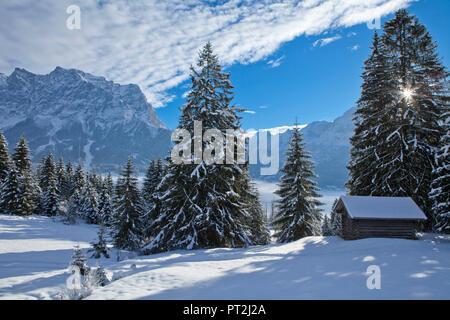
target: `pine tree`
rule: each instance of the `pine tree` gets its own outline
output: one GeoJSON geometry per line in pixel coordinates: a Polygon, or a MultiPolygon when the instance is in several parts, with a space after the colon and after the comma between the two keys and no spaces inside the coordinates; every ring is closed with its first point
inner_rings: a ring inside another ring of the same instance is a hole
{"type": "Polygon", "coordinates": [[[334,233],[332,229],[329,217],[326,215],[324,215],[323,218],[322,231],[322,235],[325,236],[330,236],[334,235],[334,233]]]}
{"type": "Polygon", "coordinates": [[[340,214],[336,212],[336,206],[338,202],[338,199],[335,199],[333,203],[332,208],[330,215],[330,224],[332,231],[333,235],[337,236],[341,235],[342,231],[342,218],[340,214]]]}
{"type": "Polygon", "coordinates": [[[442,119],[441,123],[445,133],[441,138],[440,148],[437,155],[435,164],[436,166],[433,172],[434,179],[431,187],[430,196],[433,202],[432,212],[434,217],[433,222],[433,230],[436,232],[450,234],[450,112],[447,98],[446,111],[442,115],[442,119]]]}
{"type": "Polygon", "coordinates": [[[98,205],[97,199],[98,195],[96,190],[90,181],[88,181],[83,192],[81,196],[81,200],[82,206],[80,211],[82,216],[88,224],[96,224],[99,222],[98,205]]]}
{"type": "Polygon", "coordinates": [[[146,238],[150,239],[155,236],[153,225],[154,221],[160,216],[162,204],[158,196],[158,187],[164,175],[164,170],[161,159],[160,157],[156,163],[153,159],[148,168],[144,181],[142,191],[142,198],[144,202],[146,214],[145,214],[143,219],[144,227],[144,233],[146,238]]]}
{"type": "Polygon", "coordinates": [[[15,209],[16,214],[27,216],[33,214],[36,206],[37,196],[37,187],[34,180],[32,172],[32,167],[29,149],[25,138],[23,134],[19,141],[16,145],[12,159],[16,170],[19,183],[17,193],[18,200],[17,206],[15,209]]]}
{"type": "MultiPolygon", "coordinates": [[[[239,192],[243,180],[247,174],[237,163],[219,165],[207,163],[204,159],[200,162],[195,155],[190,158],[195,163],[169,163],[166,174],[161,183],[158,193],[159,198],[164,204],[164,209],[154,223],[155,237],[145,249],[151,252],[179,249],[192,249],[204,247],[242,247],[251,244],[249,237],[249,212],[244,208],[248,205],[242,202],[242,198],[239,192]]],[[[226,130],[239,131],[240,127],[240,119],[237,115],[237,109],[231,105],[233,87],[229,80],[230,74],[222,72],[218,59],[212,52],[212,47],[209,42],[199,54],[198,71],[191,67],[191,89],[187,99],[187,103],[183,106],[178,128],[188,130],[193,138],[195,121],[202,121],[202,134],[208,129],[217,129],[226,137],[226,130]]],[[[203,142],[202,151],[211,146],[207,142],[203,142]]]]}
{"type": "Polygon", "coordinates": [[[85,186],[85,178],[81,162],[80,161],[75,171],[74,177],[74,181],[75,189],[80,193],[82,192],[85,186]]]}
{"type": "Polygon", "coordinates": [[[0,186],[2,182],[7,176],[9,171],[10,165],[10,159],[8,151],[8,145],[5,137],[4,136],[2,131],[0,129],[0,186]]]}
{"type": "Polygon", "coordinates": [[[37,186],[32,174],[31,170],[30,172],[26,172],[22,175],[19,178],[20,193],[19,194],[19,205],[17,209],[17,214],[24,216],[28,216],[33,214],[36,208],[36,204],[38,200],[37,191],[37,186]]]}
{"type": "Polygon", "coordinates": [[[265,245],[271,242],[270,232],[268,228],[267,217],[263,210],[260,200],[258,192],[254,183],[250,181],[250,175],[244,185],[245,190],[242,190],[242,194],[246,197],[245,203],[248,205],[247,209],[249,213],[249,221],[248,223],[250,227],[250,238],[253,244],[258,245],[265,245]]]}
{"type": "Polygon", "coordinates": [[[75,182],[74,171],[70,159],[65,167],[61,157],[56,168],[57,176],[57,183],[58,189],[60,193],[61,200],[69,201],[75,189],[75,182]]]}
{"type": "Polygon", "coordinates": [[[316,183],[312,179],[316,178],[313,169],[313,164],[310,160],[311,156],[305,149],[305,145],[300,130],[296,124],[291,139],[286,155],[286,161],[281,171],[283,173],[279,187],[275,193],[281,197],[278,203],[278,211],[273,223],[276,230],[275,236],[279,242],[283,243],[297,240],[304,237],[318,235],[320,231],[321,216],[318,207],[322,203],[316,199],[320,197],[316,183]]]}
{"type": "Polygon", "coordinates": [[[137,184],[137,179],[134,177],[135,171],[132,161],[130,157],[123,168],[115,189],[114,213],[112,221],[111,236],[115,247],[121,249],[135,250],[139,248],[142,238],[142,226],[143,208],[137,184]]]}
{"type": "Polygon", "coordinates": [[[90,270],[90,269],[87,264],[87,260],[83,253],[81,248],[77,244],[74,248],[72,258],[72,262],[71,260],[70,266],[76,267],[79,271],[82,276],[87,276],[90,270]]]}
{"type": "Polygon", "coordinates": [[[382,182],[374,183],[379,171],[378,163],[380,162],[379,150],[379,140],[387,137],[376,138],[380,134],[382,126],[382,121],[387,121],[385,118],[385,106],[394,104],[394,95],[388,93],[395,92],[395,84],[391,76],[385,49],[383,43],[380,43],[378,34],[375,31],[372,48],[372,54],[365,62],[365,68],[362,76],[363,80],[361,96],[357,103],[357,109],[353,120],[355,124],[354,134],[350,141],[352,145],[351,154],[351,160],[348,167],[350,179],[346,184],[350,195],[372,195],[381,194],[381,190],[384,186],[382,182]]]}
{"type": "Polygon", "coordinates": [[[16,168],[20,176],[21,175],[22,176],[31,172],[32,166],[30,157],[30,153],[25,137],[22,135],[20,139],[16,145],[14,152],[13,157],[12,156],[16,168]]]}
{"type": "Polygon", "coordinates": [[[98,214],[99,218],[105,226],[109,228],[111,225],[112,218],[113,214],[113,210],[111,197],[108,191],[106,184],[104,184],[101,192],[98,199],[98,214]]]}
{"type": "Polygon", "coordinates": [[[19,214],[19,208],[21,204],[20,198],[21,198],[20,182],[19,179],[20,177],[17,169],[16,169],[14,164],[10,164],[10,166],[7,177],[4,180],[1,192],[0,203],[0,212],[4,214],[19,214]]]}
{"type": "Polygon", "coordinates": [[[69,202],[68,209],[66,214],[67,222],[70,224],[75,224],[78,218],[82,217],[82,208],[83,202],[80,194],[78,190],[75,189],[75,190],[69,200],[69,202]]]}
{"type": "Polygon", "coordinates": [[[44,183],[47,185],[46,190],[43,194],[43,214],[50,216],[55,216],[60,214],[59,194],[56,183],[55,175],[48,174],[47,177],[48,180],[44,183]]]}
{"type": "Polygon", "coordinates": [[[106,233],[105,226],[101,221],[99,228],[97,241],[91,243],[92,247],[92,248],[87,251],[92,253],[91,258],[99,259],[103,256],[106,258],[110,258],[108,251],[107,243],[106,238],[106,233]]]}
{"type": "Polygon", "coordinates": [[[55,188],[57,188],[56,181],[56,168],[54,160],[54,158],[51,152],[50,152],[42,163],[39,174],[39,185],[43,193],[47,192],[50,186],[52,179],[55,183],[55,188]]]}
{"type": "Polygon", "coordinates": [[[111,173],[109,172],[104,182],[104,186],[106,187],[107,192],[110,197],[112,197],[114,193],[114,184],[111,173]]]}
{"type": "Polygon", "coordinates": [[[358,106],[359,110],[356,121],[355,136],[353,140],[352,160],[349,165],[350,177],[347,186],[351,195],[395,196],[411,196],[428,217],[427,228],[432,220],[431,207],[433,202],[429,197],[430,188],[433,177],[433,165],[438,145],[443,133],[438,121],[444,110],[444,102],[443,83],[448,76],[435,51],[437,47],[426,28],[405,10],[399,10],[393,19],[385,23],[378,47],[380,63],[375,62],[367,64],[365,72],[370,74],[363,74],[363,90],[358,106]],[[358,137],[358,127],[362,127],[364,122],[368,123],[367,127],[358,137]],[[374,112],[380,116],[373,116],[374,112]],[[379,72],[377,78],[375,71],[379,72]],[[373,71],[371,76],[369,70],[373,71]]]}

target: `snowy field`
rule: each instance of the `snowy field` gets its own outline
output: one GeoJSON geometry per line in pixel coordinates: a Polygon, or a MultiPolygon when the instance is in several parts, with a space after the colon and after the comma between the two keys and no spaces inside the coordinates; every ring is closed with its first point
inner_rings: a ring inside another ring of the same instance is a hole
{"type": "MultiPolygon", "coordinates": [[[[106,286],[95,290],[89,299],[450,299],[450,237],[425,234],[421,240],[381,239],[369,239],[353,241],[345,241],[336,237],[311,237],[287,244],[278,244],[242,249],[216,249],[173,252],[141,257],[132,257],[118,262],[114,254],[112,259],[88,259],[91,267],[100,262],[114,280],[106,286]],[[378,265],[381,271],[381,289],[369,290],[366,285],[368,276],[366,272],[368,265],[378,265]]],[[[88,247],[90,241],[96,238],[96,227],[91,225],[68,226],[46,217],[34,217],[24,218],[12,216],[0,215],[0,299],[57,299],[59,292],[63,291],[68,277],[67,267],[71,259],[73,246],[77,244],[84,248],[88,247]]]]}

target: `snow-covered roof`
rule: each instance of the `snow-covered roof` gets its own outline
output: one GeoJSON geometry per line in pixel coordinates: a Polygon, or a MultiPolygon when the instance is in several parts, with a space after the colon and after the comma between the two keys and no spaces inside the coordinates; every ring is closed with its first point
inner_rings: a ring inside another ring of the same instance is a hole
{"type": "Polygon", "coordinates": [[[426,217],[422,211],[410,197],[384,197],[362,196],[341,196],[340,200],[337,206],[338,210],[343,204],[350,218],[373,219],[397,219],[426,220],[426,217]]]}

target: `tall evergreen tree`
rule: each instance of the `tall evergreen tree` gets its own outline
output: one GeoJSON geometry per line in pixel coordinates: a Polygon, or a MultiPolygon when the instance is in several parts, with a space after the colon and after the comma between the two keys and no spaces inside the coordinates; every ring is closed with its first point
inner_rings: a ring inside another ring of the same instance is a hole
{"type": "Polygon", "coordinates": [[[326,214],[324,215],[323,216],[322,231],[322,235],[325,236],[330,236],[334,235],[334,233],[331,226],[330,219],[326,214]]]}
{"type": "Polygon", "coordinates": [[[123,168],[115,189],[114,213],[112,221],[111,234],[114,246],[121,249],[135,250],[140,247],[142,239],[142,227],[143,207],[139,192],[134,168],[131,157],[130,157],[123,168]]]}
{"type": "Polygon", "coordinates": [[[20,178],[18,171],[13,163],[11,162],[7,177],[4,180],[1,191],[0,198],[0,212],[4,214],[19,214],[19,208],[21,204],[20,200],[21,196],[20,183],[19,177],[20,178]]]}
{"type": "Polygon", "coordinates": [[[0,184],[7,176],[9,171],[10,165],[10,159],[8,151],[8,145],[5,137],[4,136],[2,131],[0,129],[0,184]]]}
{"type": "Polygon", "coordinates": [[[445,133],[441,138],[441,145],[436,158],[435,167],[433,173],[434,179],[430,193],[430,197],[433,202],[432,213],[434,218],[433,221],[433,230],[437,232],[450,234],[450,112],[447,98],[446,110],[442,115],[442,126],[445,133]]]}
{"type": "Polygon", "coordinates": [[[17,214],[24,216],[31,215],[35,210],[38,193],[37,192],[38,189],[35,183],[32,171],[32,165],[30,157],[30,152],[25,138],[22,134],[22,136],[16,145],[12,159],[14,163],[15,168],[17,171],[19,183],[18,198],[19,205],[16,209],[17,214]]]}
{"type": "Polygon", "coordinates": [[[380,42],[378,34],[375,31],[373,42],[371,55],[365,62],[365,67],[362,76],[363,82],[362,87],[361,96],[357,103],[357,109],[353,120],[355,124],[354,134],[350,141],[352,145],[351,154],[351,160],[348,167],[350,174],[350,179],[346,185],[351,195],[375,195],[381,193],[384,186],[381,182],[374,183],[379,171],[378,163],[380,162],[380,151],[379,140],[387,137],[379,137],[382,130],[383,125],[382,121],[389,121],[386,117],[385,112],[386,106],[393,105],[395,98],[395,81],[392,79],[384,45],[380,42]]]}
{"type": "Polygon", "coordinates": [[[320,211],[318,207],[322,203],[316,198],[320,197],[316,183],[313,179],[317,177],[313,170],[314,166],[310,160],[311,156],[305,149],[305,145],[300,130],[296,124],[293,131],[288,150],[286,153],[286,161],[281,171],[283,173],[279,187],[275,193],[281,197],[278,203],[278,211],[274,219],[273,225],[276,230],[275,237],[277,237],[277,241],[283,243],[297,240],[301,238],[320,234],[321,220],[320,211]]]}
{"type": "Polygon", "coordinates": [[[332,230],[333,235],[337,236],[341,235],[342,231],[342,218],[340,214],[336,212],[336,206],[338,202],[338,199],[335,199],[333,203],[332,208],[330,215],[330,226],[332,230]]]}
{"type": "Polygon", "coordinates": [[[411,196],[428,216],[428,228],[432,220],[432,201],[429,197],[430,188],[433,177],[433,165],[440,139],[443,133],[439,123],[440,116],[444,111],[444,98],[443,87],[447,74],[436,53],[436,46],[426,28],[418,22],[417,18],[411,15],[405,10],[399,10],[393,19],[385,23],[378,48],[380,64],[373,62],[366,65],[362,94],[358,106],[355,136],[353,140],[352,160],[349,165],[350,179],[347,186],[352,195],[394,196],[411,196]],[[358,127],[362,127],[365,122],[369,123],[368,129],[361,128],[363,133],[358,138],[358,127]],[[379,71],[380,79],[376,78],[375,70],[379,71]],[[372,116],[373,112],[380,116],[372,116]],[[371,77],[370,70],[374,71],[371,77]]]}
{"type": "Polygon", "coordinates": [[[80,193],[82,192],[85,186],[85,177],[82,166],[81,162],[79,162],[77,167],[75,171],[74,178],[75,189],[80,193]]]}
{"type": "Polygon", "coordinates": [[[22,135],[20,139],[16,145],[14,152],[13,157],[12,156],[16,168],[19,174],[20,175],[24,175],[31,172],[32,168],[31,160],[30,157],[30,153],[25,137],[22,135]]]}
{"type": "Polygon", "coordinates": [[[97,241],[91,243],[92,248],[87,251],[92,253],[91,258],[99,259],[103,256],[106,258],[110,258],[107,245],[106,234],[106,230],[105,226],[102,221],[100,223],[97,241]]]}
{"type": "MultiPolygon", "coordinates": [[[[156,236],[145,249],[151,251],[162,251],[176,249],[191,249],[203,247],[240,247],[252,244],[249,235],[249,213],[246,209],[238,190],[242,181],[247,174],[237,162],[226,164],[207,163],[203,158],[201,162],[195,154],[190,158],[194,163],[185,163],[177,164],[172,161],[167,168],[167,172],[160,185],[159,195],[164,204],[164,209],[155,222],[154,226],[156,236]]],[[[212,47],[209,42],[199,54],[198,71],[191,66],[191,88],[185,105],[181,108],[182,112],[179,123],[178,128],[187,130],[194,137],[191,141],[195,145],[194,129],[195,121],[201,121],[203,135],[207,129],[217,129],[225,136],[227,128],[235,132],[240,129],[240,119],[237,115],[237,109],[231,105],[233,87],[229,81],[230,74],[223,72],[217,57],[212,53],[212,47]]],[[[211,147],[207,142],[203,141],[201,150],[211,147]]]]}
{"type": "Polygon", "coordinates": [[[46,182],[47,186],[43,194],[42,204],[43,214],[50,216],[55,216],[60,214],[60,210],[59,193],[57,186],[56,179],[54,175],[49,174],[47,177],[48,180],[46,182]]]}
{"type": "Polygon", "coordinates": [[[98,199],[98,215],[101,222],[108,228],[112,225],[111,224],[113,213],[113,207],[111,197],[108,191],[106,184],[104,184],[101,192],[98,199]]]}
{"type": "Polygon", "coordinates": [[[87,223],[91,224],[95,224],[99,223],[98,204],[97,200],[98,196],[97,192],[94,186],[91,181],[88,181],[83,192],[81,196],[81,204],[82,202],[81,214],[87,223]]]}
{"type": "Polygon", "coordinates": [[[50,186],[52,179],[55,183],[55,188],[57,188],[56,181],[56,167],[55,163],[54,158],[51,152],[47,155],[47,156],[43,162],[43,164],[40,170],[39,181],[39,185],[42,191],[42,192],[46,193],[51,185],[50,186]]]}

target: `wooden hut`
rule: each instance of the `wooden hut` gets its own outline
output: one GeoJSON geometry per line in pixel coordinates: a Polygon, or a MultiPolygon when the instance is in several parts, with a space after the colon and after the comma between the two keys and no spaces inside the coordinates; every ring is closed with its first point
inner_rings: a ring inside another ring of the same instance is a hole
{"type": "Polygon", "coordinates": [[[334,208],[335,212],[341,215],[342,226],[341,227],[341,237],[347,240],[375,237],[403,238],[410,239],[414,239],[417,228],[419,222],[427,219],[422,211],[410,197],[383,197],[361,196],[341,196],[334,208]]]}

